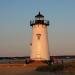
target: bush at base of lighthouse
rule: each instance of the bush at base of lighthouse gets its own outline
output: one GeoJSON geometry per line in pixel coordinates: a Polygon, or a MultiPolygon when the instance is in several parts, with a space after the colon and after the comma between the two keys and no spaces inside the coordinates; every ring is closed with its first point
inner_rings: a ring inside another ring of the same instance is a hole
{"type": "Polygon", "coordinates": [[[48,72],[46,71],[50,72],[54,72],[63,71],[64,67],[64,65],[62,64],[52,64],[45,66],[41,66],[36,69],[36,71],[44,72],[48,72]]]}

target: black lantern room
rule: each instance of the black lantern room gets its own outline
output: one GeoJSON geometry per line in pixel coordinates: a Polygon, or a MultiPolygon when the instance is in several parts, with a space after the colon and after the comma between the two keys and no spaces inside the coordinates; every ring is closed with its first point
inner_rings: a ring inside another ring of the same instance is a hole
{"type": "Polygon", "coordinates": [[[44,16],[39,12],[35,17],[35,20],[31,21],[30,22],[30,26],[37,25],[35,24],[40,24],[44,25],[49,26],[49,21],[48,20],[44,20],[44,16]]]}

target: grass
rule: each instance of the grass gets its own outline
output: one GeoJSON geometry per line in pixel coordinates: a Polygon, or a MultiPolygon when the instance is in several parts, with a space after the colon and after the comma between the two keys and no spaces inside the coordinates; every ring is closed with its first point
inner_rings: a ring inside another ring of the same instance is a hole
{"type": "Polygon", "coordinates": [[[66,67],[70,67],[75,68],[75,61],[70,61],[72,62],[68,62],[64,64],[65,66],[66,67]]]}
{"type": "Polygon", "coordinates": [[[75,72],[75,61],[70,61],[72,62],[68,62],[63,64],[50,64],[46,66],[41,66],[36,69],[36,71],[47,72],[70,72],[68,73],[72,72],[70,73],[75,72]]]}
{"type": "Polygon", "coordinates": [[[63,71],[64,67],[64,65],[60,64],[52,64],[45,66],[41,66],[36,69],[36,71],[48,72],[52,72],[63,71]]]}

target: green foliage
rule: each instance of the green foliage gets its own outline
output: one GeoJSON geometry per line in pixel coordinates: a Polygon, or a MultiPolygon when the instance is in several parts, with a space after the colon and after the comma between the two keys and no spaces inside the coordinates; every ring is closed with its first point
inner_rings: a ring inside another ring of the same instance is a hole
{"type": "Polygon", "coordinates": [[[64,65],[60,64],[55,64],[47,66],[49,67],[49,71],[51,72],[62,71],[64,69],[64,65]]]}
{"type": "Polygon", "coordinates": [[[41,71],[45,72],[46,71],[53,72],[62,71],[64,69],[64,65],[60,64],[50,64],[52,65],[45,66],[41,66],[36,69],[37,71],[41,71]]]}

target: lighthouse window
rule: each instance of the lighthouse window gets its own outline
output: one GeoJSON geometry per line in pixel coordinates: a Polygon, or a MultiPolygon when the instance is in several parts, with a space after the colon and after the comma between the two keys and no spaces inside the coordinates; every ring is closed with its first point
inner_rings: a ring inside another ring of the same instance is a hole
{"type": "Polygon", "coordinates": [[[37,39],[40,40],[41,34],[35,34],[37,35],[37,39]]]}

